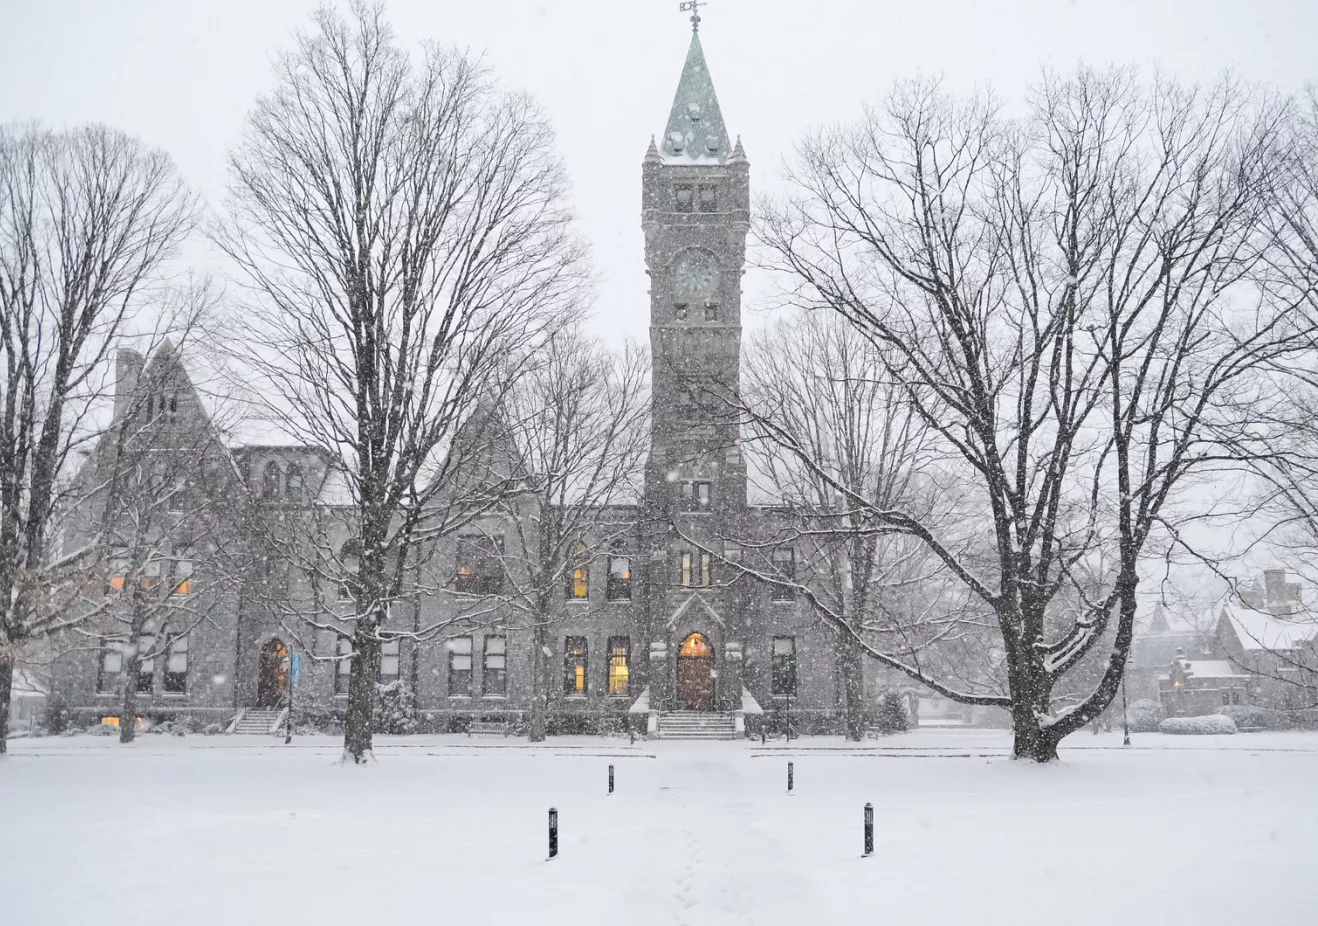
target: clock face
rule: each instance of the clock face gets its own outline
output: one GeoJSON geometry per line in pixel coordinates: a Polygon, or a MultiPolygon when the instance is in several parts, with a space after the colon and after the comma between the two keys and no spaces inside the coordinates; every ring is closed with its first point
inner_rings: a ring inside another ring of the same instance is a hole
{"type": "Polygon", "coordinates": [[[712,256],[703,252],[689,252],[681,257],[676,265],[674,273],[674,290],[676,295],[684,297],[701,297],[715,295],[718,283],[718,265],[712,256]]]}

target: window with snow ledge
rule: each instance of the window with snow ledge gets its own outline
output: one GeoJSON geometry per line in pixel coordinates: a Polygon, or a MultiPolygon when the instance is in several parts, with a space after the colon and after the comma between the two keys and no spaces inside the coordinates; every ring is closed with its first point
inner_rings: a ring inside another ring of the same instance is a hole
{"type": "Polygon", "coordinates": [[[703,185],[699,187],[699,210],[703,213],[713,213],[718,211],[718,192],[716,186],[708,185],[703,185]]]}
{"type": "Polygon", "coordinates": [[[689,213],[693,212],[694,200],[694,188],[690,185],[677,185],[674,187],[675,199],[675,210],[680,213],[689,213]]]}
{"type": "Polygon", "coordinates": [[[472,690],[472,636],[464,636],[448,641],[447,647],[449,652],[448,669],[448,687],[449,697],[471,698],[472,690]]]}

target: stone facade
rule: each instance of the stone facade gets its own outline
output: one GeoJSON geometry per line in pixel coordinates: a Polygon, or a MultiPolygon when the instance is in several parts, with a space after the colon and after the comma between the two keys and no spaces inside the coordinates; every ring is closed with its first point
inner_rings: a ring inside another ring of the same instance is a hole
{"type": "MultiPolygon", "coordinates": [[[[727,411],[738,390],[741,336],[741,289],[750,206],[750,165],[739,141],[728,136],[698,36],[694,35],[662,143],[652,142],[641,167],[641,202],[651,309],[652,431],[642,505],[609,510],[610,543],[567,582],[547,643],[549,732],[653,730],[655,714],[673,710],[724,712],[745,720],[748,732],[790,716],[795,730],[839,729],[842,696],[835,636],[789,590],[752,576],[739,567],[754,558],[754,572],[788,574],[802,558],[774,538],[785,533],[776,512],[747,504],[747,477],[735,415],[727,411]]],[[[180,714],[227,724],[240,710],[282,706],[288,686],[286,654],[299,652],[301,669],[293,690],[295,719],[326,727],[341,719],[348,689],[338,620],[351,606],[321,579],[289,569],[278,558],[251,551],[251,566],[213,618],[191,630],[186,682],[181,691],[145,691],[140,711],[159,720],[180,714]],[[287,618],[292,613],[314,614],[325,627],[314,631],[287,618]]],[[[531,699],[532,636],[511,609],[495,606],[478,621],[459,621],[478,582],[500,582],[462,568],[462,535],[438,541],[423,567],[445,587],[394,605],[388,622],[396,630],[448,626],[433,642],[395,641],[383,654],[380,681],[412,696],[417,730],[461,730],[474,721],[524,721],[531,699]]],[[[245,502],[233,507],[265,534],[309,530],[312,518],[346,504],[328,457],[310,448],[249,441],[228,450],[246,485],[245,502]]],[[[101,654],[92,650],[63,659],[58,683],[77,714],[87,717],[115,712],[113,686],[105,684],[101,654]]],[[[483,536],[515,536],[492,518],[476,526],[483,536]]],[[[199,404],[187,408],[198,429],[213,427],[199,404]]],[[[120,387],[130,397],[139,377],[124,375],[120,387]]],[[[200,562],[198,587],[206,588],[205,562],[200,562]]]]}

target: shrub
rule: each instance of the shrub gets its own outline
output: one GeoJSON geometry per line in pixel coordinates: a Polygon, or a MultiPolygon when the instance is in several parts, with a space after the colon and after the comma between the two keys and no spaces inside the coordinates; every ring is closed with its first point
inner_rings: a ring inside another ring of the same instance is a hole
{"type": "Polygon", "coordinates": [[[1236,734],[1237,728],[1232,718],[1223,714],[1215,714],[1196,717],[1175,717],[1164,720],[1158,727],[1160,733],[1177,735],[1205,735],[1236,734]]]}
{"type": "Polygon", "coordinates": [[[890,689],[885,689],[878,698],[878,705],[874,720],[874,724],[877,731],[883,734],[906,732],[909,726],[909,721],[906,711],[905,700],[897,691],[890,689]]]}
{"type": "Polygon", "coordinates": [[[1144,699],[1131,703],[1127,709],[1127,720],[1130,732],[1142,733],[1158,731],[1160,723],[1165,719],[1165,712],[1160,703],[1154,700],[1144,699]]]}
{"type": "Polygon", "coordinates": [[[202,731],[204,735],[209,736],[218,735],[224,733],[225,727],[218,723],[212,723],[206,725],[202,731]]]}
{"type": "Polygon", "coordinates": [[[42,726],[47,735],[61,735],[70,727],[70,715],[65,698],[56,692],[46,699],[43,716],[42,726]]]}
{"type": "Polygon", "coordinates": [[[1269,711],[1261,707],[1249,705],[1232,705],[1223,707],[1219,713],[1232,719],[1235,723],[1238,729],[1251,728],[1268,728],[1274,725],[1269,711]]]}
{"type": "Polygon", "coordinates": [[[376,732],[388,734],[412,734],[416,732],[417,726],[415,697],[407,686],[399,679],[387,684],[377,684],[374,728],[376,732]]]}

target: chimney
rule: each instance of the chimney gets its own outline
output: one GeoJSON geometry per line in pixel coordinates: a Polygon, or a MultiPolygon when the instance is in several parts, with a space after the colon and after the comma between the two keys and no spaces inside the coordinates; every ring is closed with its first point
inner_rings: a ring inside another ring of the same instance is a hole
{"type": "Polygon", "coordinates": [[[1275,615],[1290,613],[1293,609],[1294,594],[1298,591],[1298,587],[1293,591],[1286,579],[1286,571],[1282,569],[1270,569],[1264,571],[1265,607],[1268,612],[1275,615]]]}
{"type": "Polygon", "coordinates": [[[114,417],[120,418],[131,410],[135,394],[145,363],[143,356],[136,351],[127,348],[118,350],[116,361],[116,382],[114,396],[114,417]]]}

